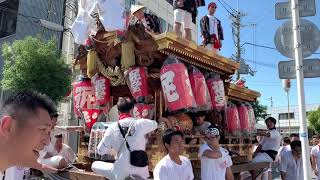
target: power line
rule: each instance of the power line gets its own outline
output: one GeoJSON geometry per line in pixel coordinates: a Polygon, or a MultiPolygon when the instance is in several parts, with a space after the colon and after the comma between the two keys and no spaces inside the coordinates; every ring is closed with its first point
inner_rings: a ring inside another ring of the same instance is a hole
{"type": "MultiPolygon", "coordinates": [[[[246,42],[242,44],[241,47],[248,44],[249,45],[251,45],[257,47],[266,48],[264,49],[278,50],[274,47],[273,47],[262,45],[255,44],[253,43],[246,42]]],[[[320,54],[320,53],[314,52],[316,53],[312,53],[315,54],[320,54]]]]}
{"type": "Polygon", "coordinates": [[[223,7],[232,17],[236,17],[236,15],[235,15],[229,11],[223,3],[219,0],[218,0],[219,2],[223,7]]]}
{"type": "Polygon", "coordinates": [[[249,59],[245,59],[247,58],[243,59],[247,62],[253,63],[257,65],[263,66],[275,69],[277,68],[277,66],[272,64],[269,64],[257,61],[249,59]]]}
{"type": "Polygon", "coordinates": [[[233,8],[227,3],[223,0],[221,0],[224,4],[228,6],[231,11],[236,14],[240,13],[239,12],[233,8]]]}
{"type": "Polygon", "coordinates": [[[250,45],[257,47],[259,47],[269,49],[276,50],[276,48],[262,45],[255,44],[247,42],[246,42],[242,44],[241,47],[247,44],[250,45]]]}

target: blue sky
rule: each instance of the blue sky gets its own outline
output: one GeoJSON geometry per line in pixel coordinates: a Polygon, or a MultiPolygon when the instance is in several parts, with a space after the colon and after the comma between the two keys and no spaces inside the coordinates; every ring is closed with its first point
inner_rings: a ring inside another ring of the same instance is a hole
{"type": "MultiPolygon", "coordinates": [[[[251,60],[246,62],[257,72],[254,77],[247,75],[242,75],[247,81],[246,85],[251,89],[259,91],[262,95],[260,98],[261,103],[270,107],[270,100],[267,99],[272,96],[274,100],[274,106],[287,106],[287,100],[286,95],[282,87],[281,82],[278,76],[278,72],[277,65],[279,61],[289,60],[288,58],[281,55],[278,51],[274,50],[256,47],[254,51],[253,46],[245,45],[245,53],[243,58],[251,60]],[[258,63],[255,63],[250,62],[254,60],[258,63]]],[[[273,40],[274,40],[274,35],[278,27],[279,27],[287,20],[275,20],[274,13],[274,7],[275,3],[284,1],[268,0],[239,0],[239,5],[240,11],[248,14],[242,20],[243,24],[247,25],[253,23],[257,23],[255,36],[256,44],[272,47],[275,47],[273,40]]],[[[223,43],[223,47],[220,54],[229,58],[235,52],[235,48],[233,44],[231,28],[231,21],[228,13],[219,2],[220,1],[216,0],[218,8],[215,16],[221,20],[224,31],[224,35],[225,39],[223,43]]],[[[305,90],[306,104],[320,104],[320,78],[305,78],[305,90]]],[[[254,43],[254,31],[252,27],[244,27],[241,32],[241,45],[245,42],[254,43]]],[[[296,80],[291,80],[292,85],[289,95],[292,105],[298,105],[296,80]]],[[[304,18],[310,20],[318,26],[320,26],[320,12],[317,12],[316,16],[304,18]]],[[[237,0],[223,0],[236,10],[237,7],[237,0]]],[[[199,10],[199,18],[207,13],[207,7],[202,7],[197,10],[199,10]]],[[[320,58],[320,54],[317,54],[307,58],[320,58]]],[[[317,11],[320,11],[320,5],[317,0],[317,11]]],[[[206,0],[207,5],[212,0],[206,0]]],[[[316,52],[320,53],[320,49],[316,52]]]]}

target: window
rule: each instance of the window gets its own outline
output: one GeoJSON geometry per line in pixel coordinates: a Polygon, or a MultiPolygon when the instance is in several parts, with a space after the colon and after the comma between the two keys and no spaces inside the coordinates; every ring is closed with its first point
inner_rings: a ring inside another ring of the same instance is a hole
{"type": "MultiPolygon", "coordinates": [[[[288,120],[289,118],[288,117],[288,113],[279,113],[279,120],[288,120]]],[[[294,119],[294,113],[289,113],[290,115],[290,119],[294,119]]]]}
{"type": "Polygon", "coordinates": [[[0,3],[0,38],[2,38],[13,34],[16,32],[17,18],[17,13],[19,5],[19,0],[7,0],[5,1],[0,3]]]}
{"type": "Polygon", "coordinates": [[[130,11],[131,5],[132,5],[136,4],[136,0],[125,0],[125,9],[130,11]]]}

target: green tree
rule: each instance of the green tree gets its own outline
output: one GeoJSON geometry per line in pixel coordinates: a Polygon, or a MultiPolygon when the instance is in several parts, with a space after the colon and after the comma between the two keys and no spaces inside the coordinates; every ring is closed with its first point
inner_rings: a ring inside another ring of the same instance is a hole
{"type": "Polygon", "coordinates": [[[66,95],[70,89],[71,83],[71,72],[64,60],[59,50],[56,45],[56,41],[52,39],[52,40],[45,42],[41,41],[39,38],[27,37],[22,40],[17,40],[11,45],[5,43],[2,48],[3,55],[4,59],[3,78],[1,82],[1,85],[4,90],[15,91],[30,89],[39,91],[46,94],[50,97],[57,103],[66,95]]]}
{"type": "Polygon", "coordinates": [[[258,102],[260,101],[258,101],[250,103],[252,106],[254,110],[254,112],[256,119],[257,120],[261,118],[264,119],[268,116],[267,111],[267,106],[262,105],[258,102]]]}
{"type": "Polygon", "coordinates": [[[308,113],[308,118],[309,124],[311,128],[311,130],[312,128],[315,132],[320,133],[320,106],[316,111],[312,111],[308,113]]]}

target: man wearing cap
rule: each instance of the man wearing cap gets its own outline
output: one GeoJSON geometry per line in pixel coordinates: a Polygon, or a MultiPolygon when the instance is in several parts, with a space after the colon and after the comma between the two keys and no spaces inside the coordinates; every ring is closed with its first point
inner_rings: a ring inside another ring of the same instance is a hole
{"type": "Polygon", "coordinates": [[[208,4],[208,15],[206,15],[200,20],[200,24],[202,39],[202,43],[208,50],[212,50],[216,53],[218,53],[218,52],[222,46],[222,40],[224,40],[223,31],[221,24],[221,21],[215,17],[215,14],[217,6],[216,3],[212,2],[208,4]]]}
{"type": "MultiPolygon", "coordinates": [[[[251,162],[270,162],[270,163],[274,161],[279,150],[281,141],[281,137],[280,133],[276,130],[275,126],[276,122],[276,119],[272,117],[268,117],[265,121],[268,131],[259,131],[258,130],[257,135],[262,136],[262,138],[259,145],[254,153],[254,158],[251,162]]],[[[254,178],[256,176],[256,172],[252,172],[254,178]]],[[[271,175],[271,173],[268,174],[271,175]]]]}
{"type": "Polygon", "coordinates": [[[220,133],[219,129],[215,126],[214,125],[210,125],[205,132],[205,139],[206,143],[200,146],[199,152],[199,156],[201,159],[201,179],[204,180],[219,180],[223,179],[230,180],[234,180],[233,175],[231,170],[232,162],[231,158],[228,151],[220,146],[219,142],[220,138],[220,133]]]}
{"type": "Polygon", "coordinates": [[[139,23],[143,24],[147,31],[158,34],[159,32],[160,34],[160,23],[158,17],[154,15],[149,14],[144,12],[145,10],[145,6],[139,5],[132,5],[131,8],[131,12],[132,18],[131,16],[130,24],[135,24],[139,23]]]}

